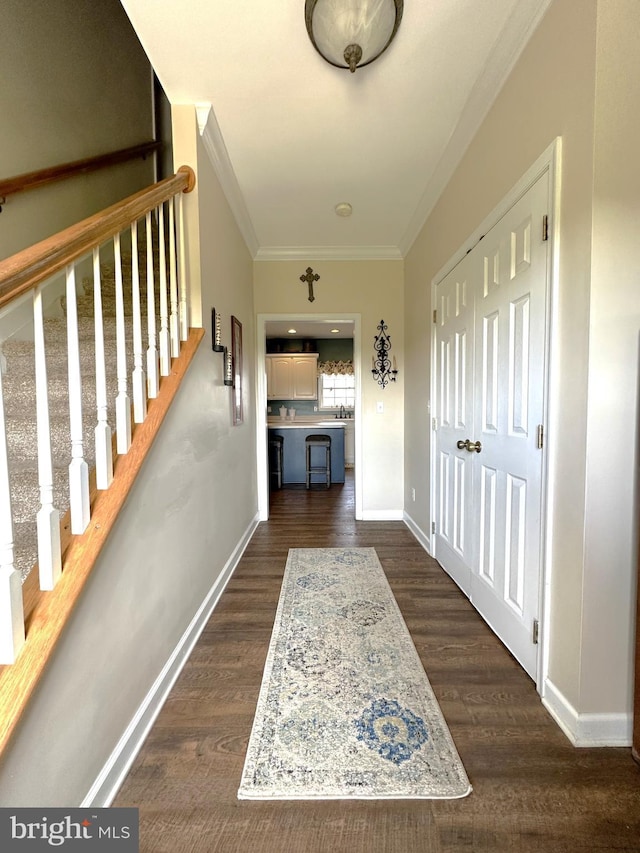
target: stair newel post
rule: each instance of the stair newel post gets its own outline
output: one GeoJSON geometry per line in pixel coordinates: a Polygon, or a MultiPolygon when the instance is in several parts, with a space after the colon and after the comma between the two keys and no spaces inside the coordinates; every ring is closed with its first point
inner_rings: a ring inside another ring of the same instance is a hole
{"type": "Polygon", "coordinates": [[[179,318],[180,340],[185,342],[188,338],[188,329],[189,325],[187,291],[187,260],[184,209],[183,197],[181,193],[177,197],[178,235],[179,241],[178,245],[179,267],[179,293],[180,297],[179,310],[179,318]]]}
{"type": "Polygon", "coordinates": [[[113,462],[111,429],[108,422],[108,412],[104,333],[99,248],[95,247],[93,251],[94,316],[97,421],[95,429],[96,481],[97,488],[102,490],[108,489],[113,480],[113,462]]]}
{"type": "Polygon", "coordinates": [[[155,287],[151,210],[145,216],[146,230],[147,264],[147,320],[148,338],[147,361],[147,394],[150,399],[157,398],[159,387],[158,358],[156,323],[155,287]]]}
{"type": "Polygon", "coordinates": [[[146,382],[143,364],[142,332],[141,315],[138,246],[138,233],[137,220],[131,224],[132,263],[132,285],[133,341],[134,366],[132,376],[133,412],[134,423],[142,423],[146,416],[146,382]]]}
{"type": "Polygon", "coordinates": [[[60,528],[60,515],[53,502],[53,464],[52,457],[44,329],[44,321],[41,286],[37,286],[33,293],[34,347],[36,397],[38,476],[40,495],[40,508],[36,516],[39,582],[41,590],[52,590],[59,579],[62,570],[60,528]]]}
{"type": "Polygon", "coordinates": [[[10,664],[14,662],[25,641],[24,614],[21,577],[14,565],[14,545],[6,431],[2,385],[2,371],[0,365],[0,664],[10,664]]]}
{"type": "Polygon", "coordinates": [[[71,519],[71,534],[80,534],[84,532],[90,520],[89,474],[87,462],[84,458],[82,408],[82,388],[77,311],[75,266],[70,263],[66,269],[67,348],[68,352],[68,386],[70,419],[71,451],[72,458],[69,467],[69,488],[71,519]]]}
{"type": "Polygon", "coordinates": [[[160,281],[160,333],[159,338],[160,360],[160,376],[169,376],[171,364],[168,316],[166,253],[166,241],[164,211],[164,203],[158,207],[159,219],[159,259],[160,281]]]}
{"type": "Polygon", "coordinates": [[[116,345],[118,393],[116,399],[116,448],[118,454],[127,454],[131,444],[131,407],[127,389],[128,380],[127,371],[126,332],[125,326],[121,247],[120,234],[115,234],[114,239],[116,307],[116,345]]]}
{"type": "Polygon", "coordinates": [[[170,333],[171,355],[174,358],[179,356],[180,350],[178,300],[177,264],[176,249],[175,215],[174,211],[175,197],[169,201],[169,248],[170,262],[169,266],[170,280],[170,333]]]}

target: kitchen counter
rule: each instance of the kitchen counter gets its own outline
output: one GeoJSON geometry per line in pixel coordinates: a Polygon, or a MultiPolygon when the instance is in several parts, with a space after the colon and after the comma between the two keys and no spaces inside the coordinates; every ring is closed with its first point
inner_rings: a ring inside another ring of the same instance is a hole
{"type": "Polygon", "coordinates": [[[291,419],[287,418],[284,419],[277,417],[267,419],[267,428],[288,429],[292,428],[307,429],[344,428],[349,423],[353,420],[324,418],[323,419],[303,418],[303,417],[291,419]]]}
{"type": "MultiPolygon", "coordinates": [[[[345,483],[345,462],[344,443],[345,421],[337,419],[293,419],[269,418],[267,424],[269,435],[280,435],[283,439],[283,484],[306,484],[306,461],[305,440],[308,435],[321,433],[331,436],[331,483],[345,483]]],[[[312,475],[311,483],[321,482],[317,475],[312,475]]]]}

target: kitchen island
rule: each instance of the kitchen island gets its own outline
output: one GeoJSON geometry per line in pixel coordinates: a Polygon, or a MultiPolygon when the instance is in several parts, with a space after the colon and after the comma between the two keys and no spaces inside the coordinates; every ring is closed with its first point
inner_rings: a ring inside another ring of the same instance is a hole
{"type": "MultiPolygon", "coordinates": [[[[283,440],[283,485],[306,484],[306,469],[305,440],[308,435],[323,434],[331,437],[331,483],[345,483],[344,422],[337,420],[321,420],[315,421],[280,419],[268,419],[267,428],[270,436],[281,436],[283,440]]],[[[323,478],[312,474],[311,483],[324,482],[323,478]]]]}

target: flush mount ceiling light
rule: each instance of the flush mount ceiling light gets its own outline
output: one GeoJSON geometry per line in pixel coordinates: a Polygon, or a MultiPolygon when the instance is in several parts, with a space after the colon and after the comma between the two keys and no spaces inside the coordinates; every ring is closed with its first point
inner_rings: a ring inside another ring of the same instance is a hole
{"type": "Polygon", "coordinates": [[[291,334],[296,334],[297,330],[294,328],[290,328],[289,330],[288,328],[288,333],[291,334]]]}
{"type": "Polygon", "coordinates": [[[326,61],[339,68],[348,68],[351,72],[372,62],[384,52],[393,39],[399,27],[403,12],[403,0],[305,0],[305,19],[308,35],[315,48],[326,61]]]}
{"type": "Polygon", "coordinates": [[[351,216],[352,212],[352,205],[347,202],[340,202],[335,207],[335,212],[338,216],[345,217],[351,216]]]}

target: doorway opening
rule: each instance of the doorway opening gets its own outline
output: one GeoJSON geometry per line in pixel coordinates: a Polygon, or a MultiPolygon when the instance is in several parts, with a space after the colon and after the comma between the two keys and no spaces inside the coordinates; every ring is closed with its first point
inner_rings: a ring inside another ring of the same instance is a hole
{"type": "Polygon", "coordinates": [[[287,464],[280,481],[283,488],[302,489],[310,495],[319,489],[316,485],[307,491],[305,480],[304,438],[307,432],[327,432],[336,438],[335,453],[331,457],[332,481],[337,485],[348,480],[353,484],[355,519],[362,518],[360,447],[361,402],[360,351],[360,314],[291,315],[275,314],[257,316],[256,362],[258,493],[260,521],[269,518],[270,488],[274,481],[270,476],[269,457],[269,436],[281,435],[292,449],[285,453],[287,464]],[[287,362],[292,362],[291,374],[287,362]],[[324,376],[325,371],[335,377],[324,376]]]}

